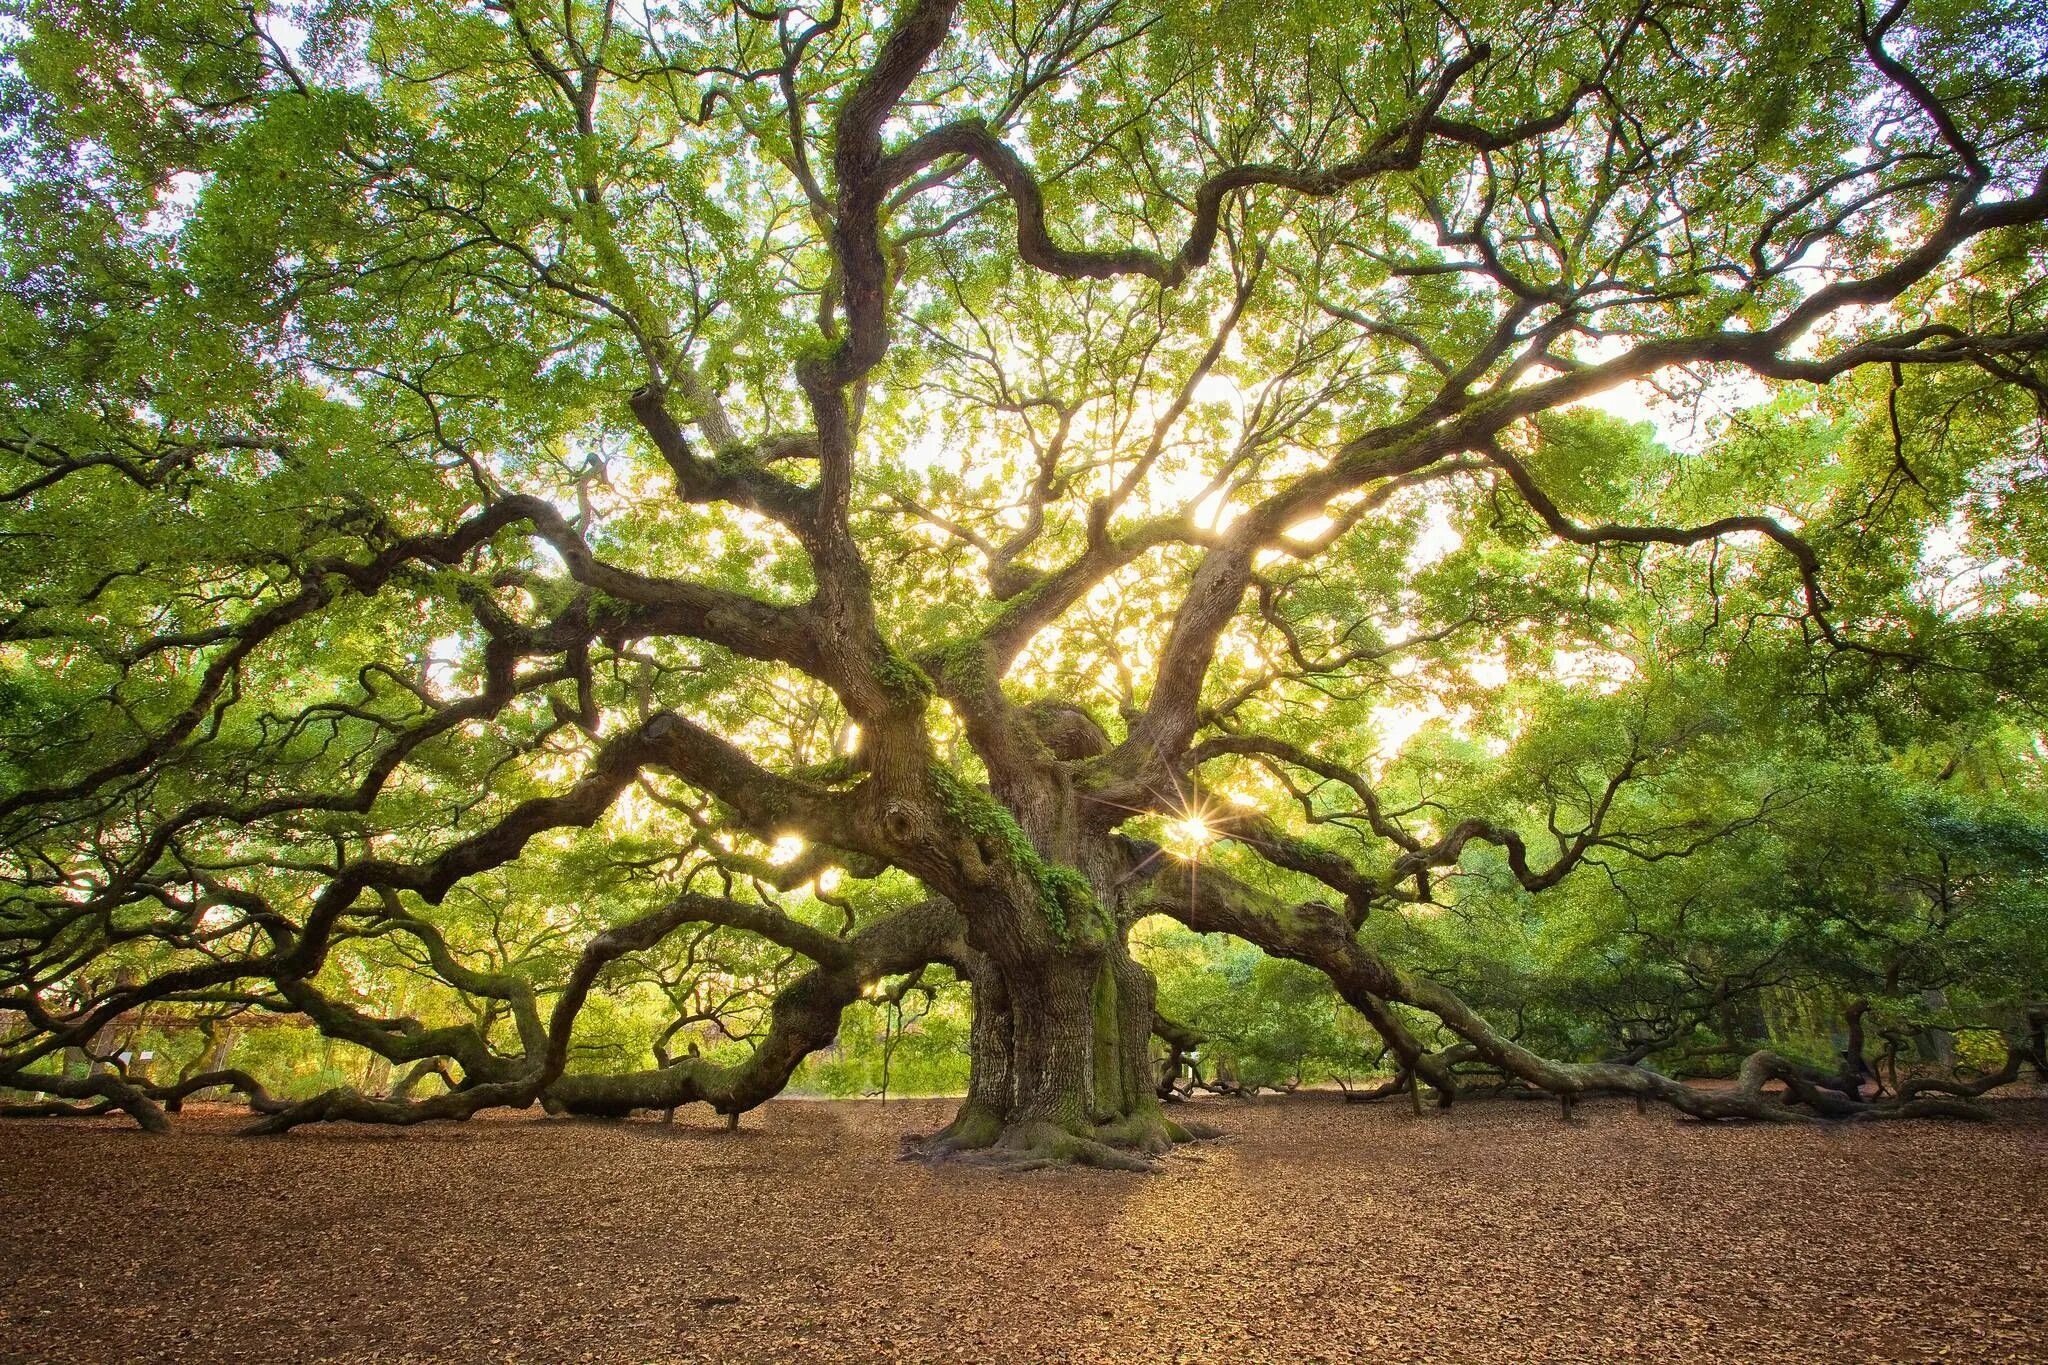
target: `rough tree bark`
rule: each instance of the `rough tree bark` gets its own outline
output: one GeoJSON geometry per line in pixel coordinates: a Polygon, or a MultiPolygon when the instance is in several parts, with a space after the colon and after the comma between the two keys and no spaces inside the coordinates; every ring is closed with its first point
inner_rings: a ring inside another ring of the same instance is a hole
{"type": "Polygon", "coordinates": [[[967,920],[974,1019],[969,1093],[953,1123],[917,1149],[931,1157],[981,1151],[987,1160],[1024,1167],[1065,1160],[1116,1169],[1145,1169],[1174,1143],[1207,1133],[1167,1118],[1156,1090],[1150,1057],[1155,995],[1153,979],[1130,955],[1127,935],[1133,917],[1124,902],[1131,866],[1125,847],[1085,820],[1072,790],[1041,791],[1010,812],[986,797],[966,796],[967,802],[989,802],[979,812],[967,807],[966,820],[1008,844],[999,854],[1025,874],[1000,879],[967,920]]]}
{"type": "MultiPolygon", "coordinates": [[[[1693,308],[1611,333],[1633,341],[1595,363],[1551,350],[1610,308],[1657,311],[1615,287],[1628,272],[1663,280],[1676,257],[1649,250],[1619,275],[1558,242],[1554,268],[1485,221],[1436,224],[1447,267],[1488,280],[1505,305],[1450,361],[1419,344],[1428,370],[1382,423],[1346,433],[1299,474],[1246,473],[1234,520],[1146,510],[1149,473],[1257,287],[1266,253],[1238,251],[1231,217],[1247,195],[1332,200],[1378,180],[1403,182],[1438,157],[1465,158],[1493,206],[1496,154],[1549,154],[1541,140],[1619,98],[1605,77],[1646,24],[1629,18],[1600,67],[1539,115],[1494,126],[1461,112],[1526,59],[1479,42],[1425,46],[1400,107],[1336,140],[1354,144],[1344,160],[1217,164],[1176,202],[1184,222],[1107,249],[1065,245],[1037,172],[1006,138],[1025,127],[913,89],[955,29],[958,0],[900,0],[846,69],[814,82],[803,53],[841,12],[784,48],[791,163],[830,262],[817,333],[789,356],[812,430],[745,441],[650,287],[637,276],[594,119],[612,72],[597,59],[558,63],[522,29],[542,100],[566,99],[579,127],[562,224],[599,278],[543,270],[531,288],[602,298],[645,363],[645,381],[622,399],[688,505],[722,505],[774,523],[801,549],[813,596],[792,604],[610,563],[548,497],[485,487],[485,506],[446,529],[400,536],[383,525],[358,552],[298,556],[280,589],[200,638],[138,631],[107,663],[215,642],[185,703],[149,733],[0,801],[34,831],[25,867],[50,857],[44,815],[84,802],[86,830],[116,784],[184,762],[241,696],[244,662],[338,600],[400,589],[419,568],[478,566],[501,535],[550,548],[568,605],[517,620],[481,598],[470,606],[484,645],[482,689],[390,734],[344,790],[294,792],[245,808],[205,800],[152,817],[129,838],[74,842],[122,848],[86,899],[71,868],[42,884],[12,984],[35,1029],[0,1058],[0,1084],[122,1108],[150,1127],[179,1096],[119,1075],[60,1076],[45,1069],[81,1049],[103,1054],[136,1009],[257,981],[324,1032],[412,1070],[453,1062],[455,1087],[418,1103],[341,1090],[277,1109],[251,1089],[265,1132],[333,1118],[409,1124],[537,1100],[569,1113],[619,1113],[703,1100],[731,1117],[773,1095],[878,977],[946,960],[969,976],[975,997],[970,1093],[953,1124],[923,1148],[1026,1165],[1068,1160],[1137,1167],[1189,1132],[1164,1116],[1148,1064],[1154,986],[1127,949],[1131,922],[1153,908],[1319,968],[1388,1041],[1418,1102],[1425,1081],[1449,1104],[1456,1049],[1431,1054],[1392,1007],[1433,1015],[1487,1065],[1566,1099],[1618,1089],[1704,1117],[1792,1117],[1762,1086],[1782,1083],[1810,1113],[1951,1113],[1997,1078],[1903,1088],[1896,1103],[1863,1105],[1859,1086],[1759,1052],[1734,1093],[1699,1092],[1633,1066],[1550,1062],[1501,1035],[1449,990],[1379,959],[1358,940],[1366,914],[1410,879],[1419,899],[1472,841],[1494,844],[1527,891],[1554,886],[1607,837],[1601,821],[1643,754],[1634,753],[1553,865],[1537,869],[1515,829],[1470,817],[1428,841],[1383,812],[1364,777],[1278,739],[1237,732],[1204,705],[1212,663],[1272,550],[1309,557],[1401,490],[1483,475],[1565,544],[1692,548],[1737,535],[1765,538],[1793,561],[1807,625],[1829,646],[1887,656],[1834,626],[1816,549],[1773,517],[1737,513],[1694,525],[1581,524],[1516,450],[1535,417],[1678,366],[1727,365],[1771,381],[1827,382],[1865,367],[1975,364],[2009,383],[2043,344],[2038,331],[1916,325],[1809,353],[1796,349],[1833,318],[1899,301],[1975,240],[2048,221],[2048,175],[2017,189],[1882,43],[1904,6],[1858,33],[1872,67],[1925,113],[1949,173],[1883,185],[1892,157],[1874,157],[1867,206],[1907,193],[1939,209],[1856,272],[1770,300],[1818,248],[1860,244],[1843,217],[1789,253],[1769,238],[1861,177],[1801,187],[1767,221],[1739,313],[1693,308]],[[1015,538],[985,543],[990,594],[972,629],[901,654],[857,530],[862,417],[889,349],[917,199],[966,174],[987,179],[1021,265],[1052,276],[1180,289],[1225,245],[1244,278],[1150,442],[1107,493],[1048,458],[1015,538]],[[592,937],[548,1020],[519,976],[474,971],[407,904],[434,906],[464,879],[510,864],[542,832],[589,828],[644,774],[669,774],[720,804],[732,829],[769,842],[793,832],[863,877],[899,868],[934,899],[837,939],[764,904],[692,896],[592,937]],[[573,786],[525,800],[417,862],[362,845],[291,915],[252,890],[211,886],[197,909],[232,911],[263,946],[242,957],[188,952],[190,905],[161,879],[189,829],[251,827],[317,810],[372,815],[385,786],[423,745],[571,684],[593,752],[573,786]],[[691,922],[744,928],[817,963],[776,1000],[771,1030],[750,1062],[728,1069],[690,1058],[624,1077],[564,1074],[575,1015],[604,965],[691,922]],[[1147,884],[1158,850],[1115,835],[1129,814],[1173,817],[1203,762],[1224,756],[1289,764],[1350,789],[1392,864],[1383,877],[1249,819],[1232,836],[1337,893],[1344,910],[1232,894],[1172,900],[1147,884]],[[592,660],[648,638],[683,639],[807,676],[832,693],[867,747],[858,784],[781,774],[688,714],[642,706],[637,727],[605,722],[592,660]],[[1168,545],[1195,556],[1156,652],[1144,706],[1133,691],[1117,743],[1075,707],[1014,702],[1002,682],[1029,643],[1121,570],[1168,545]],[[370,1018],[315,985],[338,932],[408,933],[453,989],[503,1003],[517,1026],[519,1055],[500,1053],[484,1029],[370,1018]],[[72,929],[151,905],[178,964],[51,1011],[37,992],[78,972],[72,929]],[[988,777],[986,790],[940,764],[930,706],[950,703],[988,777]],[[1070,555],[1040,535],[1064,500],[1083,539],[1070,555]],[[1329,536],[1305,545],[1291,529],[1327,515],[1329,536]],[[830,102],[807,110],[795,91],[816,87],[830,102]]],[[[1021,69],[1057,73],[1089,43],[1082,26],[1021,69]]],[[[2044,1065],[2039,1018],[1998,1077],[2044,1065]]]]}

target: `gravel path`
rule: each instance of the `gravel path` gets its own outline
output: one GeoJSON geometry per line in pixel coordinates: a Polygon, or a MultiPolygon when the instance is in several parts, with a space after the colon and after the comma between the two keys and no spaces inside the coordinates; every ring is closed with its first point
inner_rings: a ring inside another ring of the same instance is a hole
{"type": "Polygon", "coordinates": [[[1885,1359],[2048,1360],[2048,1101],[2004,1102],[1998,1125],[1905,1124],[1803,1129],[1692,1126],[1624,1104],[1588,1103],[1568,1125],[1549,1106],[1491,1102],[1427,1116],[1307,1097],[1198,1106],[1228,1136],[1176,1154],[1160,1177],[1054,1171],[1022,1176],[896,1161],[899,1136],[940,1126],[949,1104],[779,1102],[747,1117],[736,1135],[708,1122],[597,1124],[514,1116],[404,1131],[330,1127],[265,1141],[230,1137],[231,1115],[187,1113],[171,1136],[152,1139],[107,1120],[0,1122],[0,1361],[600,1360],[1314,1360],[1885,1359]]]}

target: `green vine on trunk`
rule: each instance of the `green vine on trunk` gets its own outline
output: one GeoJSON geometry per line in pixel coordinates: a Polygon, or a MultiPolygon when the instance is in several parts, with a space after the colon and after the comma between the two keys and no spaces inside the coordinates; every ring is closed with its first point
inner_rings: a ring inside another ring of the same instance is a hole
{"type": "Polygon", "coordinates": [[[944,808],[981,844],[1001,850],[1001,855],[1030,878],[1036,887],[1040,908],[1061,948],[1072,946],[1074,925],[1082,922],[1096,908],[1092,889],[1081,873],[1043,858],[1012,814],[994,797],[962,781],[948,769],[934,764],[930,770],[934,788],[944,808]]]}
{"type": "Polygon", "coordinates": [[[952,641],[935,652],[930,658],[937,677],[951,689],[957,692],[976,694],[983,692],[990,685],[991,673],[987,648],[982,638],[978,635],[952,641]]]}
{"type": "Polygon", "coordinates": [[[893,695],[914,702],[929,700],[935,694],[932,680],[923,669],[897,651],[885,647],[883,654],[874,663],[873,672],[877,683],[893,695]]]}

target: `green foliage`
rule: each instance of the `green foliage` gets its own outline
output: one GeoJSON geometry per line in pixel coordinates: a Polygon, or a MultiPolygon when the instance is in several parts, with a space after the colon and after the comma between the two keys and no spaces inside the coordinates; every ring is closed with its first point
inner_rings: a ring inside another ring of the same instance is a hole
{"type": "Polygon", "coordinates": [[[1158,977],[1160,1012],[1204,1036],[1194,1061],[1207,1081],[1234,1079],[1238,1085],[1257,1089],[1352,1080],[1381,1070],[1383,1047],[1359,1017],[1343,1004],[1325,977],[1303,965],[1269,957],[1247,943],[1194,934],[1169,922],[1152,920],[1138,928],[1138,957],[1158,977]]]}
{"type": "MultiPolygon", "coordinates": [[[[0,997],[66,1012],[135,980],[180,982],[150,1008],[277,1013],[280,960],[381,1037],[457,1034],[514,1057],[526,992],[545,1015],[587,944],[687,891],[784,916],[792,942],[848,941],[935,893],[860,840],[869,760],[851,732],[878,693],[909,773],[1067,949],[1100,947],[1125,909],[1038,847],[980,778],[1030,698],[1079,708],[1118,746],[1169,701],[1194,719],[1191,751],[1067,766],[1022,743],[1045,791],[1122,803],[1134,832],[1198,816],[1203,859],[1290,906],[1333,896],[1285,863],[1343,867],[1372,893],[1363,941],[1456,984],[1533,1046],[1702,1066],[1763,1035],[1821,1054],[1842,1003],[1863,996],[1895,1031],[1966,1022],[2045,992],[2042,696],[2048,696],[2048,495],[2041,416],[2048,235],[2022,212],[2048,158],[2048,20],[2025,0],[1918,0],[1885,39],[1920,87],[1888,74],[1843,6],[1502,1],[1400,7],[1308,0],[966,6],[878,130],[885,155],[946,124],[1002,139],[1034,173],[1035,196],[957,155],[876,192],[883,358],[849,383],[816,385],[854,326],[836,123],[905,5],[844,6],[792,55],[799,10],[307,0],[15,0],[0,31],[0,804],[0,997]],[[671,714],[724,741],[637,771],[604,808],[485,848],[507,821],[582,793],[608,747],[671,714]],[[1060,274],[1020,258],[1039,206],[1053,247],[1110,253],[1060,274]],[[1316,771],[1220,743],[1250,735],[1312,752],[1316,771]],[[1220,204],[1205,258],[1177,257],[1201,202],[1220,204]],[[525,514],[454,546],[459,527],[514,504],[525,514]],[[1264,853],[1229,828],[1235,809],[1259,812],[1264,853]]],[[[773,938],[706,922],[604,969],[573,1035],[578,1070],[631,1071],[679,1049],[744,1061],[809,959],[773,938]]],[[[1379,1058],[1325,986],[1240,944],[1146,931],[1165,997],[1250,1084],[1351,1076],[1379,1058]]],[[[295,1092],[364,1074],[348,1045],[272,1028],[242,1036],[235,1056],[295,1092]]],[[[957,1084],[964,1009],[955,988],[891,1053],[914,1089],[957,1084]]],[[[806,1085],[869,1089],[880,1006],[865,1002],[806,1085]]],[[[0,1058],[40,1046],[9,1004],[0,1058]]],[[[183,1068],[194,1036],[168,1028],[151,1046],[183,1068]]]]}
{"type": "Polygon", "coordinates": [[[971,1019],[965,988],[955,982],[941,988],[936,999],[924,1007],[912,1002],[907,1011],[912,1017],[891,1016],[891,1005],[866,999],[848,1010],[833,1048],[808,1059],[792,1081],[792,1091],[841,1098],[875,1095],[881,1092],[883,1051],[889,1048],[888,1095],[907,1097],[964,1094],[968,1079],[968,1037],[971,1019]]]}

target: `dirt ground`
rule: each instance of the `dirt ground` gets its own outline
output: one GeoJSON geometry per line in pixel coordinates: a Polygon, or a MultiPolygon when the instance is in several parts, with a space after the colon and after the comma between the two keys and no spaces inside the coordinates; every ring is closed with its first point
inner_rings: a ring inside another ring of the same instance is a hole
{"type": "Polygon", "coordinates": [[[604,1360],[1141,1360],[2048,1359],[2048,1101],[2005,1102],[1991,1127],[1927,1123],[1799,1129],[1694,1126],[1623,1103],[1588,1104],[1567,1124],[1549,1107],[1496,1101],[1427,1116],[1306,1097],[1197,1106],[1227,1136],[1173,1155],[1164,1174],[1004,1173],[899,1162],[898,1138],[942,1124],[946,1103],[775,1103],[733,1135],[706,1120],[601,1124],[514,1116],[403,1131],[334,1126],[261,1141],[230,1136],[230,1114],[187,1114],[174,1134],[153,1139],[108,1120],[0,1122],[0,1361],[604,1360]]]}

